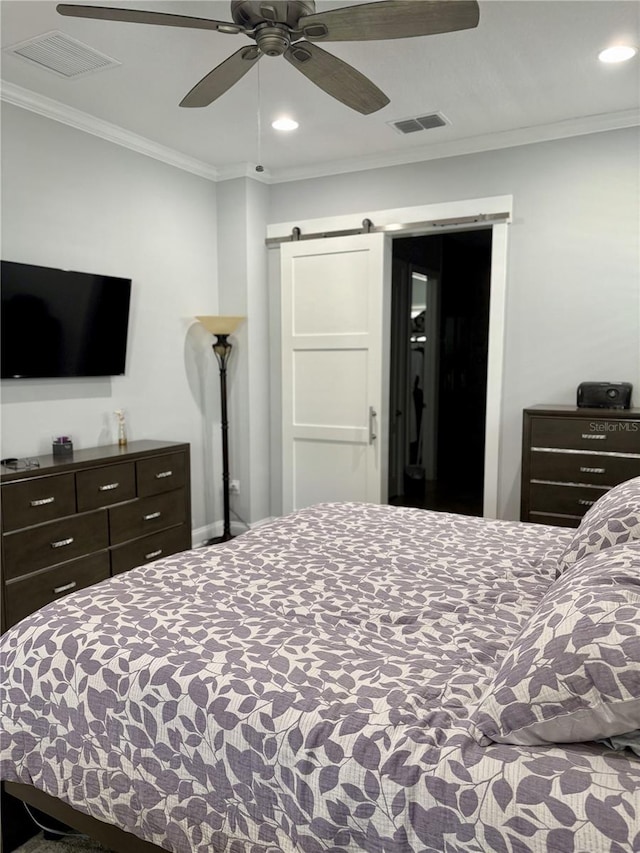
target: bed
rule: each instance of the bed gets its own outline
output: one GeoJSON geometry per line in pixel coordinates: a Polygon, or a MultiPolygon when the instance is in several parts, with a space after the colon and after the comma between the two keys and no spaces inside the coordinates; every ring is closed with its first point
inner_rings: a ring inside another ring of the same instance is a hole
{"type": "Polygon", "coordinates": [[[10,792],[46,809],[55,802],[82,827],[119,827],[107,840],[114,849],[151,850],[155,847],[178,853],[295,853],[504,851],[510,853],[638,853],[640,847],[640,579],[640,481],[640,477],[608,492],[586,515],[578,530],[367,504],[324,504],[301,510],[220,546],[197,549],[163,559],[74,593],[26,618],[2,637],[2,775],[10,792]]]}

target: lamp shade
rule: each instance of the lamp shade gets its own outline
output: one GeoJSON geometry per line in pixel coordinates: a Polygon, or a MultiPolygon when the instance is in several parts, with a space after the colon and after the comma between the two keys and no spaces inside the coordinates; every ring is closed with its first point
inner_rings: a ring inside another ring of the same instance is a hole
{"type": "Polygon", "coordinates": [[[210,315],[208,316],[196,316],[196,318],[205,328],[210,333],[216,335],[228,335],[233,334],[246,317],[240,316],[220,316],[210,315]]]}

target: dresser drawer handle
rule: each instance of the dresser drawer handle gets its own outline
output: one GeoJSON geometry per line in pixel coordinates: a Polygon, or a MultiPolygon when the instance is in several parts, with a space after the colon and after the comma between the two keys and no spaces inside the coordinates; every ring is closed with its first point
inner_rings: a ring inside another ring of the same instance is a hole
{"type": "Polygon", "coordinates": [[[168,470],[166,471],[160,472],[155,475],[156,480],[157,479],[161,479],[169,477],[173,474],[172,470],[168,470]]]}
{"type": "Polygon", "coordinates": [[[579,505],[584,506],[592,506],[595,502],[595,500],[579,499],[578,500],[579,505]]]}
{"type": "Polygon", "coordinates": [[[161,511],[157,511],[144,515],[142,520],[147,521],[159,518],[161,515],[161,511]]]}
{"type": "Polygon", "coordinates": [[[164,549],[160,548],[145,555],[145,560],[149,560],[161,555],[163,550],[164,549]]]}
{"type": "Polygon", "coordinates": [[[606,435],[602,434],[595,435],[591,434],[583,434],[581,435],[582,439],[591,440],[604,440],[608,437],[606,435]]]}
{"type": "Polygon", "coordinates": [[[579,470],[584,473],[588,473],[603,474],[605,473],[605,468],[595,467],[583,467],[581,466],[579,470]]]}
{"type": "Polygon", "coordinates": [[[74,542],[74,537],[70,537],[65,539],[59,540],[55,542],[51,542],[50,544],[52,548],[57,548],[67,546],[74,542]]]}
{"type": "Polygon", "coordinates": [[[66,584],[59,587],[54,588],[53,591],[54,594],[59,594],[70,590],[76,587],[77,584],[75,580],[71,582],[66,584]]]}
{"type": "Polygon", "coordinates": [[[101,492],[113,490],[119,487],[119,482],[115,482],[109,484],[101,485],[98,487],[101,492]]]}
{"type": "Polygon", "coordinates": [[[30,501],[30,507],[36,507],[46,505],[55,502],[55,498],[54,496],[36,500],[30,501]]]}

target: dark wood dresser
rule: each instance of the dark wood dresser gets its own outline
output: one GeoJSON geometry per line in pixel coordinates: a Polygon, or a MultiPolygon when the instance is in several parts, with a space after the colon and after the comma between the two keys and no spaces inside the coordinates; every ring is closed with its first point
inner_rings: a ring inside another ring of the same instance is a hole
{"type": "Polygon", "coordinates": [[[70,457],[36,456],[39,467],[16,470],[1,466],[0,483],[2,511],[2,564],[3,630],[37,609],[64,595],[152,560],[191,548],[190,455],[188,444],[153,441],[135,441],[122,448],[117,445],[78,450],[70,457]]]}
{"type": "Polygon", "coordinates": [[[640,475],[640,409],[591,409],[557,405],[553,406],[537,406],[523,411],[523,442],[521,520],[576,528],[586,511],[606,491],[619,483],[640,475]]]}

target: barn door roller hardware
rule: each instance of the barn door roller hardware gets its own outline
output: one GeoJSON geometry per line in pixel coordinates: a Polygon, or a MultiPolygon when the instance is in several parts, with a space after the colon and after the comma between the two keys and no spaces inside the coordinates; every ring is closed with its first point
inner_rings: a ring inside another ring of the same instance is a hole
{"type": "Polygon", "coordinates": [[[370,219],[363,219],[361,228],[340,230],[328,232],[319,232],[303,235],[301,230],[297,225],[292,229],[290,237],[272,238],[266,240],[267,245],[285,242],[295,242],[304,240],[331,237],[348,236],[369,233],[376,229],[370,219]]]}
{"type": "Polygon", "coordinates": [[[431,231],[442,229],[453,230],[457,228],[470,228],[502,222],[509,220],[510,216],[508,212],[492,214],[478,214],[472,216],[398,224],[377,226],[368,218],[363,219],[360,228],[346,229],[331,231],[303,234],[301,228],[296,225],[292,230],[289,236],[266,238],[266,246],[275,246],[282,243],[333,237],[349,236],[373,233],[393,233],[395,237],[400,235],[413,236],[424,235],[431,231]]]}

